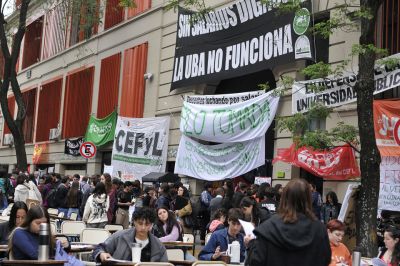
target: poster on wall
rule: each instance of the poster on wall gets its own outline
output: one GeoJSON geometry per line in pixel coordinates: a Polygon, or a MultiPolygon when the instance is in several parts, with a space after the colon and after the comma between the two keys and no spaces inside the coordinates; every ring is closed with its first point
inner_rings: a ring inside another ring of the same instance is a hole
{"type": "Polygon", "coordinates": [[[79,151],[80,147],[83,142],[83,138],[77,138],[75,139],[67,139],[65,140],[65,144],[64,153],[73,156],[81,156],[79,151]]]}
{"type": "Polygon", "coordinates": [[[170,117],[138,118],[129,118],[118,116],[113,146],[112,157],[113,175],[116,177],[119,171],[122,175],[130,175],[129,179],[141,180],[143,176],[151,172],[164,172],[166,167],[168,144],[168,140],[170,117]]]}
{"type": "Polygon", "coordinates": [[[104,118],[100,119],[95,118],[94,116],[90,116],[90,117],[86,133],[84,138],[86,142],[91,142],[98,147],[104,145],[113,140],[114,136],[117,117],[117,113],[118,112],[114,111],[104,118]]]}
{"type": "Polygon", "coordinates": [[[374,126],[375,132],[376,143],[382,157],[383,156],[400,156],[400,100],[375,100],[373,103],[374,126]]]}
{"type": "MultiPolygon", "coordinates": [[[[195,104],[184,101],[181,113],[180,130],[184,135],[190,136],[198,139],[220,143],[244,141],[264,136],[275,117],[279,101],[279,97],[274,95],[272,91],[247,100],[231,104],[215,104],[211,105],[199,104],[195,104]]],[[[237,99],[232,94],[221,98],[227,101],[237,99]]],[[[240,95],[236,97],[239,99],[240,95]]]]}
{"type": "Polygon", "coordinates": [[[200,19],[192,24],[193,12],[179,8],[178,13],[176,43],[171,90],[181,87],[197,84],[213,82],[234,77],[241,76],[292,62],[298,59],[313,59],[313,39],[307,31],[311,25],[311,10],[309,1],[303,1],[303,8],[295,12],[280,12],[275,8],[268,6],[260,0],[239,0],[230,5],[215,9],[207,13],[200,19]]]}
{"type": "Polygon", "coordinates": [[[400,157],[383,157],[380,166],[380,188],[378,204],[378,209],[383,210],[400,211],[400,157]]]}
{"type": "Polygon", "coordinates": [[[201,144],[184,135],[182,135],[179,145],[178,151],[175,164],[175,173],[210,181],[216,181],[235,177],[246,173],[265,164],[265,138],[264,136],[247,141],[232,143],[226,143],[214,145],[207,145],[201,144]]]}

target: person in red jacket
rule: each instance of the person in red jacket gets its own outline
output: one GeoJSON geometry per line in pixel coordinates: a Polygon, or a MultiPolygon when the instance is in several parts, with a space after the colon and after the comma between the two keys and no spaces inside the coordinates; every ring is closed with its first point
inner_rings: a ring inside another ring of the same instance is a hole
{"type": "Polygon", "coordinates": [[[330,245],[332,253],[331,260],[329,266],[334,266],[338,265],[345,266],[352,266],[352,260],[351,255],[347,247],[341,242],[344,235],[345,226],[344,223],[337,219],[333,219],[328,222],[327,226],[328,236],[330,241],[330,245]]]}

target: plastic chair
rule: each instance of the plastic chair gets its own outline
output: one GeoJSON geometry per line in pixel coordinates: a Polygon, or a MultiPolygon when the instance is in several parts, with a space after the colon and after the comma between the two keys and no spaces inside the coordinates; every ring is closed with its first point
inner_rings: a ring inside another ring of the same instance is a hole
{"type": "Polygon", "coordinates": [[[136,264],[134,265],[136,266],[174,266],[174,264],[166,262],[140,262],[136,264]]]}
{"type": "Polygon", "coordinates": [[[86,228],[86,224],[84,222],[80,221],[63,221],[61,225],[61,234],[68,235],[69,237],[70,242],[79,242],[80,240],[79,238],[82,231],[82,230],[86,228]]]}
{"type": "Polygon", "coordinates": [[[225,262],[221,261],[197,261],[193,263],[192,266],[226,266],[227,264],[225,262]]]}
{"type": "Polygon", "coordinates": [[[74,212],[71,213],[69,218],[74,221],[76,221],[78,216],[78,214],[74,212]]]}
{"type": "Polygon", "coordinates": [[[54,235],[58,233],[57,230],[56,224],[54,222],[50,222],[50,227],[52,235],[54,235]]]}
{"type": "Polygon", "coordinates": [[[86,228],[82,230],[80,236],[80,242],[88,244],[91,244],[96,245],[105,241],[111,234],[108,230],[104,229],[94,228],[86,228]]]}
{"type": "Polygon", "coordinates": [[[111,232],[109,233],[113,233],[117,231],[123,230],[123,226],[118,224],[106,224],[104,228],[105,229],[109,231],[111,232]]]}
{"type": "Polygon", "coordinates": [[[168,249],[166,250],[167,254],[168,260],[177,261],[184,261],[184,253],[182,249],[168,249]]]}
{"type": "Polygon", "coordinates": [[[59,212],[58,213],[58,209],[52,208],[48,208],[47,210],[49,214],[49,215],[53,215],[57,216],[59,212]]]}
{"type": "Polygon", "coordinates": [[[207,233],[205,237],[205,246],[207,244],[211,237],[212,233],[207,233]]]}
{"type": "Polygon", "coordinates": [[[183,234],[183,238],[185,242],[192,243],[192,249],[191,247],[193,255],[194,255],[195,251],[195,238],[193,234],[183,234]]]}

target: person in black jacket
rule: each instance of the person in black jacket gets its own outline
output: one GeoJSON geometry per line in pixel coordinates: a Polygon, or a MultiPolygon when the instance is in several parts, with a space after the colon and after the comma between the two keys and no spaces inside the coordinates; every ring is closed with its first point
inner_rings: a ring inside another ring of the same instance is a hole
{"type": "Polygon", "coordinates": [[[331,252],[328,235],[325,227],[313,214],[311,202],[311,192],[308,183],[303,179],[296,178],[291,180],[285,187],[282,195],[278,214],[273,216],[258,227],[253,231],[257,238],[250,241],[248,246],[248,254],[245,265],[254,266],[264,265],[273,266],[289,266],[293,265],[300,266],[328,266],[331,260],[331,252]]]}

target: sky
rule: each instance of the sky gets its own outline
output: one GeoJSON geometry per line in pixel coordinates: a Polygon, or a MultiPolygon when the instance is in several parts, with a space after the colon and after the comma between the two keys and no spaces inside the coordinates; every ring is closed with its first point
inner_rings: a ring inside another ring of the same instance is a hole
{"type": "Polygon", "coordinates": [[[14,5],[14,1],[10,0],[8,0],[6,3],[6,8],[5,6],[4,13],[5,17],[9,16],[13,11],[14,5]]]}

